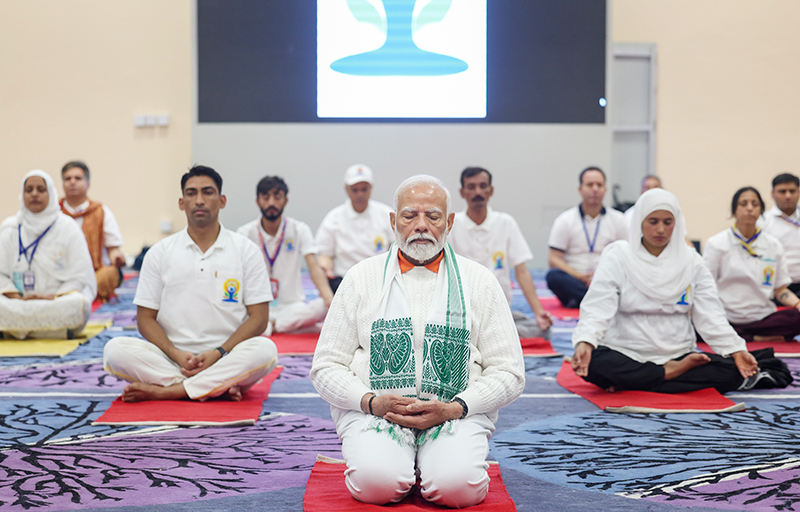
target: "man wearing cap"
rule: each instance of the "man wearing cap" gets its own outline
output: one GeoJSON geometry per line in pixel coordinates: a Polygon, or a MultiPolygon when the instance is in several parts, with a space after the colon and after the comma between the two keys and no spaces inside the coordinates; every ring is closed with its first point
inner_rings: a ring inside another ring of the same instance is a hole
{"type": "Polygon", "coordinates": [[[316,234],[316,241],[319,262],[329,280],[331,289],[335,292],[345,273],[357,263],[369,257],[386,252],[395,238],[389,220],[391,209],[388,205],[369,199],[373,182],[373,171],[364,164],[356,164],[346,170],[344,179],[345,189],[349,200],[329,212],[323,220],[316,234]]]}

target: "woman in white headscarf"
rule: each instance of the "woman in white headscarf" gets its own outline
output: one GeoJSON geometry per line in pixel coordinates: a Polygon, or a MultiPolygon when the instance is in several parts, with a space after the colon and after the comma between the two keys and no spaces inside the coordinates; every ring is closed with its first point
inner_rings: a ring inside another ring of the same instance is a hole
{"type": "Polygon", "coordinates": [[[678,201],[673,194],[662,189],[653,189],[641,195],[634,208],[629,240],[615,242],[604,249],[589,290],[581,305],[580,320],[573,334],[574,353],[572,366],[577,375],[607,390],[641,390],[672,393],[714,387],[720,392],[757,387],[783,387],[792,380],[784,364],[773,357],[771,348],[752,354],[747,351],[745,341],[739,337],[727,321],[712,277],[701,257],[684,243],[685,226],[678,201]],[[697,353],[695,328],[716,353],[697,353]]]}
{"type": "Polygon", "coordinates": [[[17,214],[4,220],[0,226],[0,331],[20,339],[30,335],[37,337],[69,337],[83,329],[91,311],[91,304],[96,294],[96,280],[85,239],[74,221],[60,212],[55,184],[48,174],[40,170],[34,170],[24,175],[20,197],[20,209],[17,214]]]}
{"type": "Polygon", "coordinates": [[[759,192],[750,186],[739,189],[733,196],[731,211],[735,221],[733,226],[709,238],[706,245],[703,257],[718,286],[719,295],[729,321],[740,336],[747,341],[792,339],[800,333],[800,300],[789,288],[792,282],[780,240],[761,230],[757,225],[757,220],[764,211],[764,203],[759,192]],[[772,297],[790,309],[778,311],[772,297]]]}

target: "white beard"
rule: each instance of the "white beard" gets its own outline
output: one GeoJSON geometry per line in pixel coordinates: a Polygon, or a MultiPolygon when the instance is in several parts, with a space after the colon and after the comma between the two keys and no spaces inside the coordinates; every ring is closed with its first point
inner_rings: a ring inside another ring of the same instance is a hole
{"type": "Polygon", "coordinates": [[[441,252],[445,245],[447,233],[444,233],[440,240],[436,240],[432,235],[422,233],[413,235],[407,239],[403,239],[401,235],[395,229],[395,235],[398,246],[404,255],[413,260],[419,262],[426,262],[435,258],[441,252]],[[424,239],[432,241],[432,244],[416,244],[411,242],[418,239],[424,239]]]}

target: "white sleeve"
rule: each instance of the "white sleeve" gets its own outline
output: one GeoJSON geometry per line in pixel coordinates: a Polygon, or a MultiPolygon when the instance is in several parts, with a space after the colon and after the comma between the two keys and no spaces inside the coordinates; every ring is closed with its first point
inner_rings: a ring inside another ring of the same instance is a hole
{"type": "Polygon", "coordinates": [[[335,234],[338,222],[335,219],[335,210],[331,210],[324,218],[317,232],[315,242],[318,253],[319,254],[334,258],[336,249],[335,234]]]}
{"type": "Polygon", "coordinates": [[[248,238],[240,239],[240,247],[239,247],[243,270],[243,304],[247,306],[273,301],[273,297],[267,267],[264,263],[264,259],[257,246],[248,238]]]}
{"type": "Polygon", "coordinates": [[[317,252],[312,233],[309,226],[302,222],[297,222],[297,232],[298,240],[297,242],[299,253],[304,257],[310,254],[316,254],[317,252]]]}
{"type": "Polygon", "coordinates": [[[527,243],[516,221],[511,217],[509,217],[510,224],[509,227],[509,240],[508,253],[507,257],[511,267],[515,267],[521,264],[532,260],[533,256],[527,243]]]}
{"type": "Polygon", "coordinates": [[[789,273],[784,250],[780,242],[777,244],[776,262],[775,288],[776,288],[792,284],[792,280],[789,273]]]}
{"type": "Polygon", "coordinates": [[[57,229],[73,232],[68,233],[66,239],[67,260],[70,270],[70,281],[63,282],[55,294],[59,294],[75,290],[80,291],[90,304],[94,300],[97,294],[97,283],[93,265],[85,238],[75,222],[65,217],[65,222],[61,222],[57,229]]]}
{"type": "Polygon", "coordinates": [[[13,283],[13,267],[11,264],[17,256],[14,252],[18,252],[18,245],[16,229],[13,229],[8,225],[0,227],[0,294],[14,292],[20,292],[13,283]]]}
{"type": "Polygon", "coordinates": [[[565,214],[563,213],[557,217],[553,223],[548,241],[548,247],[565,252],[569,249],[570,243],[570,237],[565,214]]]}
{"type": "Polygon", "coordinates": [[[604,338],[609,325],[618,312],[620,298],[620,294],[624,279],[622,267],[616,254],[618,250],[616,246],[611,245],[603,251],[588,290],[580,305],[579,322],[574,331],[572,339],[573,347],[577,346],[579,342],[588,342],[596,348],[604,338]]]}
{"type": "Polygon", "coordinates": [[[155,310],[159,310],[164,286],[161,276],[162,274],[161,269],[163,256],[164,242],[153,245],[145,254],[140,272],[135,296],[133,302],[135,305],[155,310]]]}
{"type": "Polygon", "coordinates": [[[746,350],[746,343],[736,332],[728,321],[722,304],[719,298],[715,281],[706,265],[698,265],[693,285],[694,289],[694,296],[691,316],[694,327],[708,345],[719,355],[725,356],[740,350],[746,350]]]}
{"type": "Polygon", "coordinates": [[[718,246],[717,237],[710,237],[708,240],[702,257],[711,275],[715,282],[720,279],[721,262],[723,257],[723,250],[718,246]]]}
{"type": "Polygon", "coordinates": [[[104,241],[105,247],[120,247],[124,243],[121,231],[117,221],[114,215],[106,205],[103,205],[104,215],[104,241]]]}

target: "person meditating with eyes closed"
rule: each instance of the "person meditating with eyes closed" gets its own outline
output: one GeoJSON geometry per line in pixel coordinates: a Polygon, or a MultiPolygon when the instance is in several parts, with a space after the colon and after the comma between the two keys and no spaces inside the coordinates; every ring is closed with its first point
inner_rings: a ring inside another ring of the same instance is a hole
{"type": "Polygon", "coordinates": [[[772,348],[749,353],[744,341],[727,322],[712,276],[699,255],[684,243],[684,226],[679,203],[673,194],[662,189],[653,189],[642,194],[635,204],[629,240],[615,242],[604,250],[590,287],[581,305],[580,321],[573,334],[574,354],[570,363],[576,374],[606,390],[637,390],[674,393],[713,387],[721,392],[758,387],[785,387],[792,379],[785,365],[774,357],[772,348]],[[716,353],[697,353],[695,329],[712,348],[716,353]]]}

